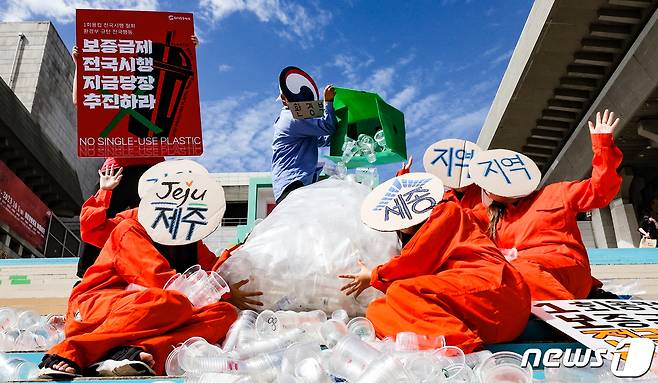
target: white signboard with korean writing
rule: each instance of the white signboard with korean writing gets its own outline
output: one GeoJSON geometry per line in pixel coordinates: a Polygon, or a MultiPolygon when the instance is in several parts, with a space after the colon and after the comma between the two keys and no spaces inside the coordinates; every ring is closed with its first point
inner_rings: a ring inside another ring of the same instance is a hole
{"type": "Polygon", "coordinates": [[[502,197],[520,197],[525,196],[533,192],[537,187],[541,179],[541,172],[535,163],[528,157],[520,153],[504,149],[495,149],[479,152],[471,161],[469,167],[469,172],[475,183],[486,191],[502,197]]]}
{"type": "Polygon", "coordinates": [[[367,226],[380,231],[393,231],[411,227],[426,220],[437,203],[442,200],[443,192],[443,184],[440,179],[430,173],[409,173],[389,180],[375,188],[364,200],[361,210],[361,219],[367,226]]]}
{"type": "Polygon", "coordinates": [[[477,145],[469,141],[458,139],[446,139],[437,142],[430,146],[425,152],[423,159],[423,163],[425,171],[435,175],[441,179],[445,186],[452,188],[462,188],[468,186],[474,182],[468,171],[470,162],[476,154],[482,150],[477,145]]]}
{"type": "Polygon", "coordinates": [[[197,174],[205,176],[208,176],[209,172],[203,166],[196,162],[191,160],[167,160],[159,163],[153,166],[143,173],[139,180],[138,187],[138,194],[140,198],[144,197],[150,188],[163,178],[171,175],[186,174],[197,174]]]}
{"type": "Polygon", "coordinates": [[[294,119],[303,119],[316,118],[323,117],[324,113],[324,104],[322,100],[315,101],[295,102],[289,102],[288,106],[292,114],[294,119]]]}
{"type": "Polygon", "coordinates": [[[212,177],[196,174],[180,174],[166,177],[159,180],[151,187],[140,203],[138,213],[138,219],[153,241],[166,245],[183,245],[199,241],[213,232],[219,225],[226,208],[225,194],[222,188],[212,177]]]}
{"type": "Polygon", "coordinates": [[[621,340],[632,338],[646,338],[658,343],[658,301],[632,300],[555,300],[553,301],[538,301],[533,304],[532,313],[547,323],[591,349],[605,349],[612,351],[606,355],[611,355],[621,340]]]}

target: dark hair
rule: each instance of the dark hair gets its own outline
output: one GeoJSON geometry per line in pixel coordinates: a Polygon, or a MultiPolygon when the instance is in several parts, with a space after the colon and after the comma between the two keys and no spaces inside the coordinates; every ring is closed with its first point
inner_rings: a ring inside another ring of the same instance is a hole
{"type": "Polygon", "coordinates": [[[496,240],[497,232],[497,226],[500,220],[503,216],[505,214],[506,208],[505,204],[499,202],[493,201],[487,209],[487,213],[489,218],[489,224],[487,229],[487,233],[490,238],[494,241],[496,240]]]}

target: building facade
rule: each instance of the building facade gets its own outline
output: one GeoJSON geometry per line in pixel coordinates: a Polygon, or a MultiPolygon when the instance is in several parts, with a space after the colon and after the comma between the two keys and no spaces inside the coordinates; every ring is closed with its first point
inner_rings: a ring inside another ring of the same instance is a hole
{"type": "Polygon", "coordinates": [[[0,207],[5,214],[4,219],[0,218],[0,257],[56,257],[77,256],[79,240],[74,232],[76,225],[65,218],[77,216],[85,197],[95,192],[98,180],[97,171],[102,159],[78,159],[76,147],[76,114],[71,95],[75,65],[68,50],[50,22],[0,23],[0,157],[3,181],[0,185],[3,198],[0,207]],[[37,230],[42,239],[35,240],[33,230],[37,230]]]}

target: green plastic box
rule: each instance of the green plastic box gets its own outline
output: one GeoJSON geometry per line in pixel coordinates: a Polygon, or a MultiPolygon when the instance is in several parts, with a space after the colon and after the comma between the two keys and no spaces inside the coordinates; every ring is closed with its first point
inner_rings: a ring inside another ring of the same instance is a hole
{"type": "Polygon", "coordinates": [[[336,88],[336,95],[334,101],[334,108],[338,123],[336,132],[332,137],[329,159],[335,162],[341,161],[343,144],[348,136],[356,141],[360,133],[372,136],[381,128],[384,132],[387,150],[380,152],[376,152],[376,163],[369,163],[365,156],[356,156],[347,164],[347,168],[368,167],[406,161],[407,157],[404,117],[403,113],[385,102],[378,94],[374,93],[344,88],[336,88]]]}

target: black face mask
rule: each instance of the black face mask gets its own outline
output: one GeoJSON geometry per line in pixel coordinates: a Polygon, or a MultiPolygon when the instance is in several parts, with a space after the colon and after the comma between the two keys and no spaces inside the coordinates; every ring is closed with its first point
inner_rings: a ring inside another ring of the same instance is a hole
{"type": "Polygon", "coordinates": [[[198,264],[197,243],[188,244],[188,245],[171,246],[154,243],[155,248],[166,258],[172,268],[176,270],[178,273],[182,273],[190,267],[198,264]]]}

